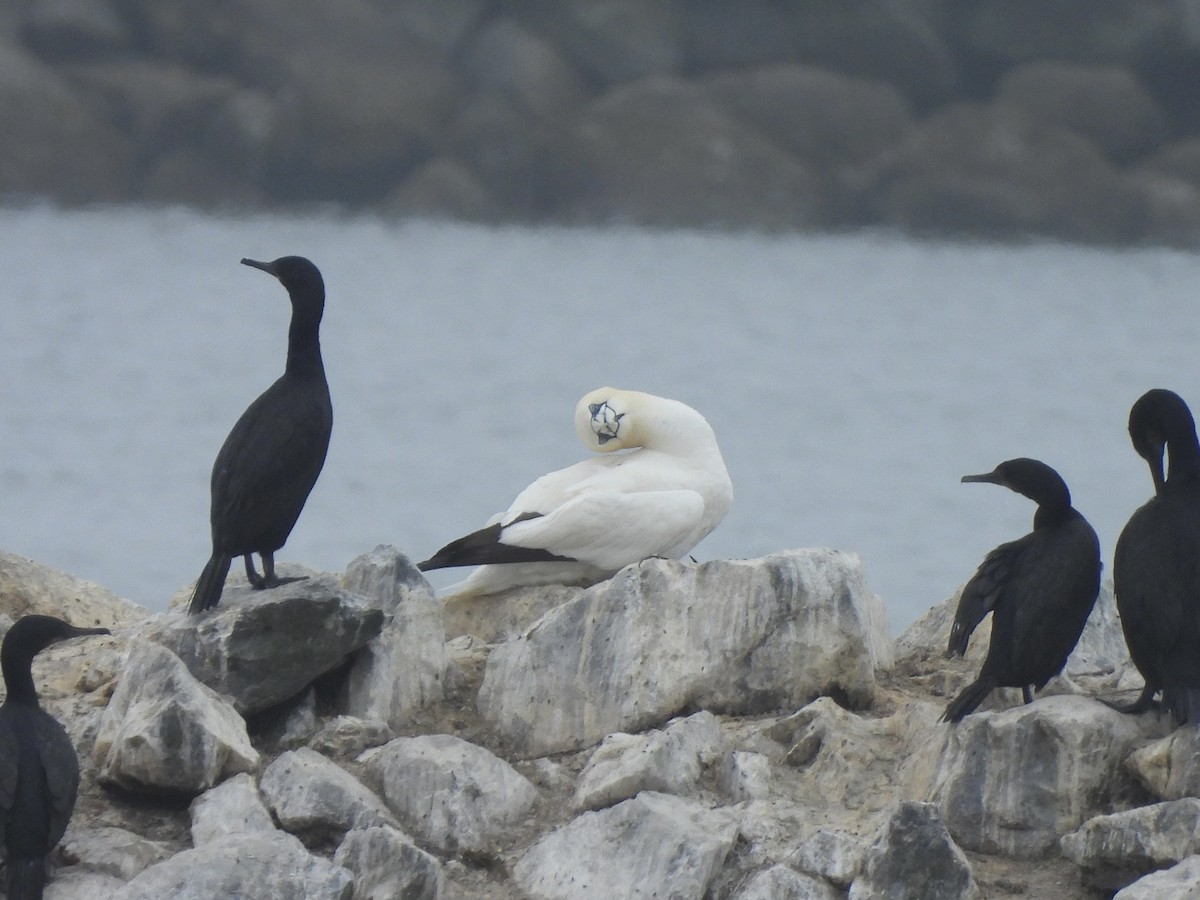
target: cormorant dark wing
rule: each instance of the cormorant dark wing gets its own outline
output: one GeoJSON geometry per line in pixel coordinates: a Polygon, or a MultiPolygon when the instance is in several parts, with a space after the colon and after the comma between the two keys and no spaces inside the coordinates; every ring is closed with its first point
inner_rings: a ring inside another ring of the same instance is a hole
{"type": "Polygon", "coordinates": [[[16,736],[4,713],[4,709],[0,706],[0,847],[5,843],[5,823],[13,806],[17,785],[19,748],[16,736]]]}
{"type": "Polygon", "coordinates": [[[258,546],[266,536],[275,537],[280,530],[277,546],[281,546],[294,524],[323,466],[332,428],[332,412],[327,391],[313,392],[299,387],[283,377],[258,397],[239,418],[218,454],[212,473],[213,506],[211,516],[215,535],[220,535],[224,546],[217,548],[238,555],[253,550],[278,548],[258,546]]]}
{"type": "Polygon", "coordinates": [[[65,832],[74,808],[80,779],[78,759],[73,745],[67,733],[61,724],[46,712],[39,710],[41,714],[33,719],[36,735],[41,751],[41,759],[46,778],[49,806],[49,835],[48,848],[57,845],[65,832]]]}
{"type": "Polygon", "coordinates": [[[947,655],[965,656],[971,634],[986,615],[994,609],[1004,587],[1018,559],[1033,536],[1031,534],[1017,540],[999,545],[987,555],[961,593],[948,643],[947,655]]]}
{"type": "Polygon", "coordinates": [[[1040,689],[1052,677],[1061,671],[1081,634],[1099,591],[1101,572],[1099,541],[1093,529],[1081,515],[1050,529],[1037,529],[1011,576],[1002,599],[1004,622],[993,622],[993,642],[997,642],[997,631],[1008,631],[1008,649],[997,648],[1003,655],[994,660],[990,649],[982,671],[996,674],[1000,684],[1023,687],[1031,684],[1040,689]]]}

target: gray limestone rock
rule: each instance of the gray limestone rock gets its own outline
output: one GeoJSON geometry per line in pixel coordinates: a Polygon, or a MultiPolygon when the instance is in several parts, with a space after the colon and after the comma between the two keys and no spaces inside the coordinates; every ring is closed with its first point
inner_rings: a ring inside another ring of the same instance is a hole
{"type": "Polygon", "coordinates": [[[854,880],[849,893],[850,900],[870,900],[883,897],[894,900],[975,900],[981,896],[966,857],[953,842],[935,804],[904,801],[896,806],[875,841],[867,850],[861,875],[854,880]]]}
{"type": "Polygon", "coordinates": [[[1147,873],[1174,865],[1191,856],[1200,854],[1200,799],[1186,798],[1091,818],[1076,831],[1061,838],[1060,844],[1063,854],[1081,867],[1084,880],[1095,887],[1110,891],[1125,887],[1147,873]]]}
{"type": "Polygon", "coordinates": [[[134,791],[197,794],[207,790],[223,778],[239,772],[254,771],[260,758],[248,739],[245,722],[224,699],[194,678],[177,656],[157,644],[138,641],[132,649],[118,685],[101,720],[93,751],[100,780],[134,791]]]}
{"type": "Polygon", "coordinates": [[[642,735],[610,734],[594,752],[580,775],[573,801],[576,810],[597,809],[629,798],[644,790],[681,794],[694,787],[704,768],[718,758],[722,745],[721,728],[714,715],[708,712],[700,712],[686,718],[673,721],[662,731],[654,730],[642,735]]]}
{"type": "Polygon", "coordinates": [[[698,565],[670,560],[648,560],[625,569],[546,614],[523,635],[496,648],[489,657],[477,704],[484,719],[522,754],[533,756],[587,746],[616,731],[637,732],[689,707],[731,714],[746,714],[799,705],[821,694],[832,694],[855,706],[868,706],[874,697],[876,669],[891,664],[891,644],[880,600],[867,590],[857,555],[827,550],[800,550],[747,561],[717,561],[698,565]]]}
{"type": "Polygon", "coordinates": [[[396,739],[361,756],[368,776],[381,786],[381,794],[404,827],[428,844],[442,851],[486,852],[525,820],[538,796],[536,788],[507,763],[486,750],[455,737],[445,734],[396,739]]]}
{"type": "Polygon", "coordinates": [[[734,803],[764,799],[770,794],[771,784],[771,763],[769,757],[762,753],[737,750],[728,755],[720,771],[720,786],[730,797],[734,803]]]}
{"type": "Polygon", "coordinates": [[[348,677],[343,711],[356,717],[381,721],[396,729],[408,723],[418,711],[442,701],[448,660],[440,604],[422,575],[402,552],[393,547],[382,545],[350,562],[342,581],[346,590],[370,598],[382,607],[384,619],[383,629],[357,657],[348,677]]]}
{"type": "Polygon", "coordinates": [[[324,724],[308,743],[309,747],[322,755],[334,758],[350,758],[358,755],[367,749],[383,745],[394,737],[391,729],[385,722],[357,718],[352,716],[338,716],[324,724]]]}
{"type": "Polygon", "coordinates": [[[1200,796],[1200,734],[1193,728],[1180,728],[1163,737],[1149,743],[1133,752],[1126,761],[1126,767],[1148,790],[1160,799],[1169,800],[1200,796]]]}
{"type": "Polygon", "coordinates": [[[334,856],[334,863],[352,872],[355,878],[354,900],[382,900],[387,897],[402,900],[439,900],[443,893],[444,879],[441,864],[437,858],[417,848],[408,837],[398,830],[384,825],[349,830],[334,856]]]}
{"type": "Polygon", "coordinates": [[[273,832],[277,829],[269,812],[263,802],[253,778],[249,774],[241,773],[230,778],[193,800],[190,808],[192,841],[196,848],[231,835],[256,832],[273,832]]]}
{"type": "Polygon", "coordinates": [[[125,880],[106,874],[94,871],[84,866],[73,866],[57,870],[45,888],[44,900],[110,900],[124,896],[121,892],[125,886],[125,880]]]}
{"type": "Polygon", "coordinates": [[[142,872],[128,884],[120,895],[121,900],[212,900],[216,898],[236,898],[246,900],[351,900],[353,888],[351,873],[309,853],[296,837],[278,831],[232,835],[191,850],[186,850],[142,872]]]}
{"type": "Polygon", "coordinates": [[[1146,876],[1115,894],[1111,900],[1194,900],[1200,896],[1200,856],[1192,856],[1172,867],[1146,876]]]}
{"type": "Polygon", "coordinates": [[[232,583],[227,585],[218,607],[197,617],[169,613],[148,629],[145,636],[175,652],[199,681],[233,698],[236,707],[242,714],[259,711],[294,697],[317,677],[342,665],[351,655],[368,644],[382,629],[384,615],[377,602],[341,589],[332,576],[322,575],[263,591],[232,583]]]}
{"type": "Polygon", "coordinates": [[[861,871],[867,848],[861,839],[842,831],[819,829],[804,842],[788,860],[788,864],[801,871],[817,875],[843,888],[848,888],[861,871]]]}
{"type": "Polygon", "coordinates": [[[380,799],[346,770],[310,749],[302,748],[283,753],[262,773],[260,788],[264,799],[284,829],[293,833],[322,835],[341,834],[353,828],[377,825],[398,825],[380,799]]]}
{"type": "Polygon", "coordinates": [[[737,839],[737,826],[728,816],[692,801],[647,791],[634,798],[599,812],[587,812],[537,841],[512,869],[517,886],[537,900],[583,900],[619,897],[639,900],[660,897],[700,900],[737,839]]]}
{"type": "Polygon", "coordinates": [[[954,726],[944,724],[933,730],[926,745],[913,747],[909,765],[909,788],[938,804],[948,829],[958,843],[973,851],[1023,858],[1037,858],[1056,851],[1058,838],[1134,791],[1130,778],[1122,773],[1122,761],[1142,737],[1142,724],[1094,700],[1073,696],[1054,696],[999,713],[976,712],[954,726]]]}
{"type": "Polygon", "coordinates": [[[165,843],[149,840],[123,828],[109,826],[105,827],[73,829],[69,830],[60,846],[64,859],[89,870],[105,874],[124,882],[128,881],[150,866],[163,861],[171,855],[171,851],[165,843]]]}
{"type": "Polygon", "coordinates": [[[757,873],[731,896],[731,900],[841,900],[843,895],[828,884],[812,877],[795,871],[783,865],[777,864],[757,873]]]}

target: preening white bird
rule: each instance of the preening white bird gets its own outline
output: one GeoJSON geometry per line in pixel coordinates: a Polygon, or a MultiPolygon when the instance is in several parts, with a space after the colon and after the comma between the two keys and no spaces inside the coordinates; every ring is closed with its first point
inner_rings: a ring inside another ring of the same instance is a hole
{"type": "Polygon", "coordinates": [[[448,544],[418,566],[422,571],[455,566],[479,566],[467,579],[445,590],[444,598],[481,596],[528,584],[592,584],[612,576],[625,565],[651,557],[680,558],[719,524],[732,503],[732,484],[711,426],[700,413],[681,402],[645,393],[605,387],[586,394],[575,407],[575,429],[585,446],[602,454],[539,477],[518,495],[506,512],[493,517],[484,528],[448,544]]]}

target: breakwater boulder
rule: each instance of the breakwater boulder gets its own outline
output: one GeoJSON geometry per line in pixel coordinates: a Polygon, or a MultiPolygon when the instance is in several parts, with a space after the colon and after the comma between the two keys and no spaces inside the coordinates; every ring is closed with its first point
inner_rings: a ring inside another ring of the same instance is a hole
{"type": "Polygon", "coordinates": [[[333,203],[392,214],[535,222],[628,222],[666,226],[822,229],[874,225],[996,236],[1037,235],[1110,243],[1151,241],[1194,246],[1200,236],[1200,183],[1191,167],[1161,163],[1181,156],[1195,138],[1197,33],[1188,4],[1159,2],[875,0],[786,4],[771,0],[645,4],[626,0],[512,3],[505,0],[401,0],[388,4],[346,0],[334,10],[316,0],[228,0],[198,16],[149,0],[21,0],[0,16],[0,107],[9,126],[0,137],[0,193],[77,202],[152,201],[239,209],[333,203]]]}
{"type": "MultiPolygon", "coordinates": [[[[381,546],[346,570],[243,596],[234,586],[228,608],[197,616],[139,613],[98,592],[95,611],[77,594],[80,620],[121,609],[112,637],[47,649],[34,668],[45,705],[64,721],[80,752],[84,781],[76,814],[56,860],[52,887],[98,898],[155,897],[495,897],[866,898],[977,898],[1017,893],[1085,900],[1120,888],[1123,896],[1183,896],[1200,888],[1193,863],[1197,812],[1186,762],[1194,743],[1162,714],[1128,717],[1102,703],[1136,693],[1109,594],[1098,603],[1069,669],[1029,705],[1006,690],[954,727],[937,721],[948,700],[976,671],[986,640],[986,622],[963,660],[943,658],[955,597],[940,604],[893,642],[855,554],[828,550],[790,550],[751,561],[644,561],[591,588],[530,588],[476,601],[476,609],[445,611],[401,551],[381,546]],[[292,696],[263,708],[211,687],[248,659],[258,665],[274,651],[294,674],[292,696]],[[291,639],[313,643],[308,668],[265,627],[256,638],[238,622],[273,621],[279,603],[296,619],[332,625],[291,639]],[[226,634],[188,662],[159,642],[164,631],[180,642],[210,634],[226,634]],[[393,688],[366,673],[401,672],[424,687],[393,688]]],[[[30,581],[50,586],[38,604],[62,604],[74,581],[25,562],[30,581]]]]}

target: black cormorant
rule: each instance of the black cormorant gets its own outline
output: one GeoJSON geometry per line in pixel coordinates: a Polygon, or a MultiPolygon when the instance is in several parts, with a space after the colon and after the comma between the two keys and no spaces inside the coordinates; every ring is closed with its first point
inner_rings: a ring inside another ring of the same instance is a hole
{"type": "Polygon", "coordinates": [[[1131,658],[1146,682],[1140,698],[1124,711],[1137,712],[1150,708],[1159,689],[1177,722],[1200,721],[1200,448],[1192,415],[1185,401],[1170,390],[1154,389],[1140,397],[1130,411],[1129,433],[1136,451],[1148,462],[1157,494],[1133,514],[1118,539],[1114,556],[1114,593],[1131,658]],[[1165,477],[1163,462],[1164,447],[1169,461],[1165,477]]]}
{"type": "Polygon", "coordinates": [[[241,262],[274,275],[288,291],[292,306],[285,373],[248,407],[231,431],[216,458],[211,477],[211,520],[213,552],[197,583],[188,611],[194,614],[217,605],[233,557],[244,556],[247,578],[255,588],[273,587],[284,582],[274,571],[274,553],[285,543],[323,466],[332,429],[332,406],[320,351],[319,332],[325,297],[323,278],[315,265],[303,257],[286,256],[267,263],[244,258],[241,262]],[[261,554],[264,572],[261,576],[255,571],[252,553],[261,554]]]}
{"type": "Polygon", "coordinates": [[[74,807],[79,780],[79,766],[74,748],[63,726],[40,707],[30,668],[34,656],[52,643],[77,636],[109,633],[105,628],[83,629],[51,616],[27,615],[18,620],[6,634],[0,647],[0,664],[6,689],[6,699],[0,707],[0,815],[7,862],[7,900],[41,900],[45,878],[45,856],[61,840],[74,807]]]}
{"type": "Polygon", "coordinates": [[[971,633],[989,611],[993,614],[990,646],[978,677],[949,704],[941,720],[955,723],[973,710],[996,687],[1021,687],[1025,702],[1032,702],[1032,688],[1040,689],[1062,670],[1083,629],[1099,591],[1101,564],[1098,538],[1089,523],[1072,507],[1068,487],[1052,467],[1034,459],[1020,458],[1003,462],[991,473],[963,477],[961,481],[1000,484],[1037,502],[1032,532],[991,551],[962,591],[949,641],[948,655],[965,655],[971,633]]]}

